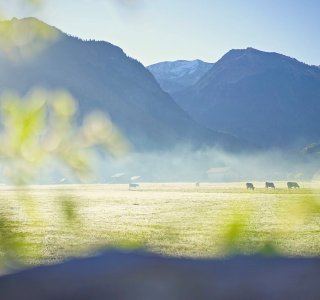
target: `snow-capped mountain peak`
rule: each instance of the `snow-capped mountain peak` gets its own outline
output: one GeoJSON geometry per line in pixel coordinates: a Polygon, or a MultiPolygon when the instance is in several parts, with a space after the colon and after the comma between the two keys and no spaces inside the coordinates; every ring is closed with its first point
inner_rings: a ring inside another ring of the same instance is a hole
{"type": "Polygon", "coordinates": [[[212,63],[208,63],[201,60],[194,60],[190,61],[184,60],[179,60],[175,61],[171,61],[162,62],[148,66],[149,71],[153,74],[159,83],[163,90],[169,93],[176,92],[194,84],[207,72],[210,70],[213,65],[212,63]]]}

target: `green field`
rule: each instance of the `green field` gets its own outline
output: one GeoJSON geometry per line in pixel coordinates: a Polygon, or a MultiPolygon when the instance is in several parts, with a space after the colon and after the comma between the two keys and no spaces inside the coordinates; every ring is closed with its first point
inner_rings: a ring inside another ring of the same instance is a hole
{"type": "Polygon", "coordinates": [[[244,183],[202,184],[198,187],[191,183],[159,184],[141,183],[137,190],[129,191],[127,185],[86,185],[36,186],[26,189],[1,186],[0,216],[2,220],[2,233],[5,234],[7,225],[9,231],[14,231],[16,240],[24,240],[25,246],[19,255],[33,264],[41,261],[52,262],[71,255],[81,255],[93,250],[111,246],[132,247],[142,246],[159,253],[182,256],[221,256],[233,251],[252,253],[268,250],[287,255],[320,255],[320,211],[318,203],[320,199],[320,185],[316,183],[302,183],[299,190],[288,190],[284,182],[276,182],[277,190],[264,190],[264,183],[254,183],[257,188],[253,191],[246,191],[244,183]]]}

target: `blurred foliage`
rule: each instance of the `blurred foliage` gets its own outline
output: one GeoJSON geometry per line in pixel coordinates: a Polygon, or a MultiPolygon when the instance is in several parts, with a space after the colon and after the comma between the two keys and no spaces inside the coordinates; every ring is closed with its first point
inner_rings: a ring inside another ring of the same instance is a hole
{"type": "Polygon", "coordinates": [[[241,241],[246,239],[248,229],[250,228],[248,222],[249,224],[250,216],[248,215],[243,215],[236,211],[232,212],[232,218],[230,223],[225,224],[222,235],[223,237],[223,242],[222,244],[224,248],[223,252],[227,254],[231,254],[238,253],[243,251],[240,246],[241,245],[241,241]]]}
{"type": "Polygon", "coordinates": [[[40,7],[43,2],[43,0],[22,0],[28,4],[38,8],[39,7],[40,7]]]}
{"type": "Polygon", "coordinates": [[[58,200],[60,200],[61,209],[63,220],[65,220],[68,225],[72,227],[72,226],[79,225],[81,221],[79,218],[77,209],[78,209],[76,202],[71,199],[68,197],[62,197],[58,200]]]}
{"type": "MultiPolygon", "coordinates": [[[[14,18],[10,21],[6,20],[5,13],[1,6],[1,0],[0,2],[0,53],[2,52],[5,56],[13,61],[20,62],[26,59],[34,58],[50,43],[59,38],[59,31],[49,26],[45,26],[43,22],[38,22],[32,18],[27,18],[22,22],[14,18]]],[[[12,0],[13,3],[20,6],[31,8],[35,10],[39,10],[44,2],[43,0],[12,0]]]]}
{"type": "Polygon", "coordinates": [[[4,166],[4,175],[16,184],[26,184],[36,177],[38,171],[50,161],[59,161],[69,168],[76,177],[83,182],[90,173],[91,159],[95,154],[91,149],[99,144],[113,155],[119,155],[125,153],[128,149],[128,145],[109,119],[100,113],[93,113],[87,116],[81,126],[77,125],[76,120],[77,104],[70,94],[64,91],[50,92],[40,89],[36,89],[21,100],[18,95],[13,93],[6,93],[1,99],[0,109],[2,128],[0,135],[3,142],[0,151],[0,158],[4,166]]]}
{"type": "Polygon", "coordinates": [[[59,36],[59,31],[58,31],[51,27],[47,26],[40,22],[38,22],[34,19],[30,18],[26,19],[22,22],[18,20],[14,19],[10,21],[0,21],[0,51],[4,53],[6,57],[14,61],[20,62],[19,61],[35,57],[38,54],[50,43],[56,40],[59,36]]]}
{"type": "MultiPolygon", "coordinates": [[[[227,213],[233,217],[227,222],[220,221],[222,225],[221,244],[221,251],[224,255],[245,254],[257,254],[271,256],[281,255],[282,252],[278,249],[277,243],[285,237],[287,238],[291,236],[293,240],[296,231],[297,232],[302,228],[308,227],[312,228],[319,218],[320,214],[320,199],[312,193],[303,197],[301,201],[292,201],[289,208],[287,202],[279,200],[277,206],[271,208],[269,213],[277,219],[277,229],[268,232],[262,243],[255,242],[255,238],[252,230],[261,226],[260,220],[254,217],[257,213],[254,205],[247,205],[243,207],[235,206],[228,207],[227,213]]],[[[220,220],[227,219],[226,216],[222,215],[220,220]]]]}
{"type": "MultiPolygon", "coordinates": [[[[85,182],[91,178],[92,172],[92,166],[97,156],[96,147],[103,149],[115,156],[126,153],[129,147],[125,140],[120,134],[109,119],[101,113],[92,113],[85,118],[82,125],[77,123],[77,103],[70,94],[64,91],[51,92],[41,89],[35,89],[23,98],[12,92],[4,94],[0,100],[0,136],[2,143],[0,150],[0,159],[3,177],[7,182],[16,186],[24,186],[37,181],[43,169],[62,165],[69,169],[70,173],[80,182],[85,182]]],[[[19,209],[23,211],[26,221],[8,216],[4,217],[0,212],[0,256],[6,261],[14,257],[18,258],[27,256],[36,257],[38,253],[28,254],[28,250],[37,251],[36,247],[26,242],[25,236],[21,233],[21,229],[27,226],[40,227],[46,222],[27,188],[23,194],[19,193],[19,209]]],[[[77,206],[75,201],[67,197],[61,197],[60,201],[63,230],[69,229],[76,230],[81,221],[77,215],[77,206]]]]}
{"type": "Polygon", "coordinates": [[[10,261],[15,260],[19,253],[26,251],[26,240],[22,235],[18,233],[17,228],[21,224],[17,224],[7,217],[6,217],[1,214],[0,215],[0,264],[6,264],[10,261]]]}

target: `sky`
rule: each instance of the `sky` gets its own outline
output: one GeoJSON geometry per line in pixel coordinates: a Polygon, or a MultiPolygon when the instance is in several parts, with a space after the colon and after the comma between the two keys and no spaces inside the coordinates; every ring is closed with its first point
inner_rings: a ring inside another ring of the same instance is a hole
{"type": "Polygon", "coordinates": [[[261,50],[281,53],[295,58],[309,64],[320,65],[320,0],[135,0],[49,0],[39,9],[32,9],[22,4],[22,0],[0,0],[0,8],[5,18],[34,16],[68,33],[84,39],[94,39],[107,41],[120,47],[130,56],[135,58],[147,65],[162,61],[168,61],[182,59],[200,59],[210,62],[215,62],[231,49],[235,49],[251,47],[261,50]]]}

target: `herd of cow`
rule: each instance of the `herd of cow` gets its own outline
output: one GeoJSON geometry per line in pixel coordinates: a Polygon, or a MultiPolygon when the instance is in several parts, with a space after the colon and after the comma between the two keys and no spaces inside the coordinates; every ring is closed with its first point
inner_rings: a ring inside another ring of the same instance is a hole
{"type": "MultiPolygon", "coordinates": [[[[299,184],[296,182],[287,182],[287,185],[288,189],[296,188],[300,188],[299,184]]],[[[265,187],[266,189],[270,188],[274,189],[276,188],[274,183],[272,182],[265,182],[265,187]]],[[[129,183],[129,190],[138,188],[139,186],[139,184],[135,183],[129,183]]],[[[254,190],[255,188],[253,184],[254,183],[246,183],[246,187],[247,189],[254,190]]],[[[200,182],[196,182],[196,187],[198,187],[200,186],[200,182]]]]}
{"type": "MultiPolygon", "coordinates": [[[[296,182],[287,182],[287,185],[288,189],[296,188],[300,188],[299,184],[296,182]]],[[[265,187],[266,189],[270,188],[275,189],[275,186],[273,182],[265,182],[265,187]]],[[[246,188],[249,189],[254,190],[255,188],[253,184],[254,183],[246,183],[246,188]]]]}

